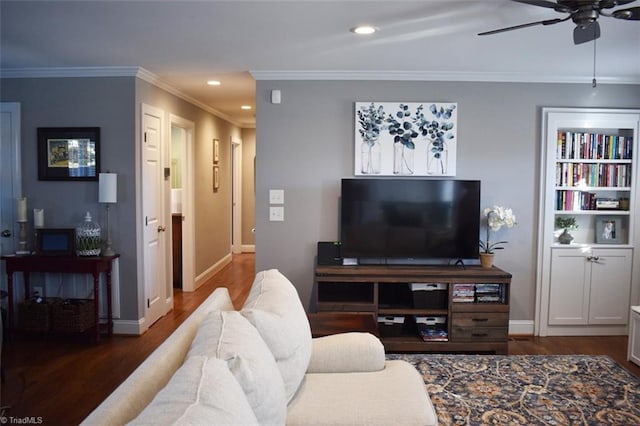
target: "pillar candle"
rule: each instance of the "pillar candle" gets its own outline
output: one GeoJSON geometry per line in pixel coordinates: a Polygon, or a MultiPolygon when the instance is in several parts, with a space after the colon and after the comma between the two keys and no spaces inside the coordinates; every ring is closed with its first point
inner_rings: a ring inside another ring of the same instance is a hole
{"type": "Polygon", "coordinates": [[[42,209],[33,209],[34,221],[34,227],[37,228],[43,228],[44,226],[44,210],[42,209]]]}
{"type": "Polygon", "coordinates": [[[17,210],[17,220],[20,221],[27,221],[27,199],[24,197],[18,199],[17,210]]]}

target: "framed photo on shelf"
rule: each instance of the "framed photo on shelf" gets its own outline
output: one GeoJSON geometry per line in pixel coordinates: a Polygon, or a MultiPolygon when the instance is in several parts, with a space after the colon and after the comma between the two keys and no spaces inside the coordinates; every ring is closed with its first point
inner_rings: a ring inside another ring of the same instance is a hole
{"type": "Polygon", "coordinates": [[[620,216],[604,216],[596,218],[596,244],[622,244],[622,221],[620,216]]]}
{"type": "Polygon", "coordinates": [[[37,129],[38,175],[38,180],[70,180],[97,181],[100,170],[100,127],[66,127],[46,128],[42,127],[37,129]]]}

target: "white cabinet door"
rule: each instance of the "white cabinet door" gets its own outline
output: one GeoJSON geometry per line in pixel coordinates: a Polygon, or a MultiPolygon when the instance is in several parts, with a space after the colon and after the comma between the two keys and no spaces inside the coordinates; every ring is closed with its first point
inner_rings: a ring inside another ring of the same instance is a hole
{"type": "Polygon", "coordinates": [[[581,249],[563,249],[552,249],[548,325],[587,325],[589,316],[589,295],[590,263],[581,249]]]}
{"type": "Polygon", "coordinates": [[[591,267],[591,285],[589,311],[589,324],[608,325],[626,325],[628,320],[631,279],[632,249],[594,249],[592,253],[593,259],[590,263],[591,267]]]}
{"type": "Polygon", "coordinates": [[[551,271],[548,325],[626,325],[628,320],[631,277],[632,249],[592,249],[586,251],[580,248],[563,249],[552,249],[551,271]]]}

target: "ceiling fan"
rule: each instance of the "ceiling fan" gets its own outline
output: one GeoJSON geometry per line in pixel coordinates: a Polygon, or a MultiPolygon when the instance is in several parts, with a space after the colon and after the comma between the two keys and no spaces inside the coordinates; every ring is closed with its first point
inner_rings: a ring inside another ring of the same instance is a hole
{"type": "Polygon", "coordinates": [[[600,37],[600,27],[598,23],[598,19],[600,15],[619,19],[632,20],[640,20],[640,7],[636,7],[607,11],[609,9],[634,2],[636,0],[557,0],[556,2],[544,0],[510,0],[520,3],[541,7],[553,9],[557,12],[569,14],[565,17],[533,22],[499,29],[480,33],[477,35],[487,35],[539,25],[551,25],[566,21],[570,19],[576,24],[573,36],[575,45],[591,41],[600,37]]]}

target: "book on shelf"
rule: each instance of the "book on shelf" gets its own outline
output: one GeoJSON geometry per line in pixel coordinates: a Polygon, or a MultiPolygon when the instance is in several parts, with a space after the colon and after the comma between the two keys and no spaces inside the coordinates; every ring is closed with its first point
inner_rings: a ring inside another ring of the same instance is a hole
{"type": "Polygon", "coordinates": [[[556,158],[560,159],[632,159],[632,153],[633,137],[622,135],[613,135],[585,132],[558,131],[556,158]]]}

